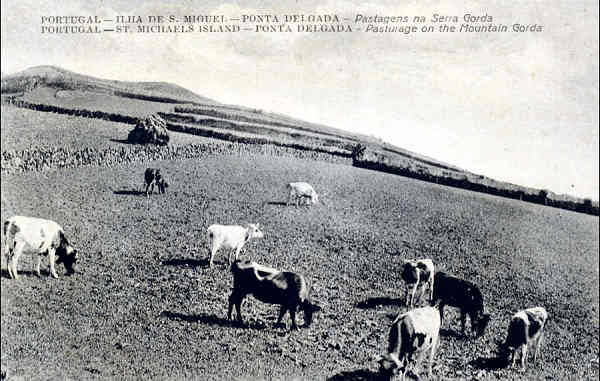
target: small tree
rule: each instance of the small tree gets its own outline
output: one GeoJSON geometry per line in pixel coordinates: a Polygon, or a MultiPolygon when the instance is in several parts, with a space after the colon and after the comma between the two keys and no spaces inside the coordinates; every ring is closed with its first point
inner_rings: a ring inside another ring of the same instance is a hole
{"type": "Polygon", "coordinates": [[[543,189],[539,191],[538,196],[538,201],[540,204],[547,205],[547,201],[548,201],[547,197],[548,195],[548,191],[544,189],[543,189]]]}

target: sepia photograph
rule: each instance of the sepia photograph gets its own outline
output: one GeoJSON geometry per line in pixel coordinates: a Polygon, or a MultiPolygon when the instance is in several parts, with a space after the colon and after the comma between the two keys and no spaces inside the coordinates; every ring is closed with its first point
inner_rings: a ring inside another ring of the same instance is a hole
{"type": "Polygon", "coordinates": [[[50,0],[1,1],[1,345],[0,354],[1,380],[308,380],[347,381],[428,380],[597,380],[599,376],[600,299],[599,4],[593,1],[406,0],[206,1],[50,0]]]}

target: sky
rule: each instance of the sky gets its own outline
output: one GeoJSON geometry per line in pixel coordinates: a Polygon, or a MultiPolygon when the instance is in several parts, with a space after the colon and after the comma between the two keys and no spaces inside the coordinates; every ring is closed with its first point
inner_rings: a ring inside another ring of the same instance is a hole
{"type": "Polygon", "coordinates": [[[3,74],[11,74],[36,65],[54,65],[86,75],[129,81],[168,81],[224,103],[260,108],[359,133],[375,136],[395,145],[499,180],[599,200],[599,134],[598,1],[512,1],[509,7],[502,1],[373,1],[333,0],[220,2],[216,1],[61,1],[1,1],[1,65],[3,74]],[[223,33],[127,34],[105,33],[93,35],[41,34],[41,19],[45,16],[97,15],[112,20],[115,16],[184,15],[222,15],[233,18],[243,15],[272,14],[336,15],[350,18],[353,28],[356,15],[409,16],[425,16],[428,26],[434,14],[458,17],[461,25],[465,14],[492,16],[494,25],[541,24],[542,32],[514,33],[368,33],[363,29],[350,33],[223,33]]]}

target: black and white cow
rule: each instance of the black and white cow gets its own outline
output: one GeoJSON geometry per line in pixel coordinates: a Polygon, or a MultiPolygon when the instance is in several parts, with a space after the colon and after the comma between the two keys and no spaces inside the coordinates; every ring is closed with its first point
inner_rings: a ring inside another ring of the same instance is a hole
{"type": "Polygon", "coordinates": [[[63,263],[68,273],[75,273],[75,264],[79,258],[77,252],[69,243],[61,226],[53,221],[44,219],[21,216],[13,216],[4,222],[3,229],[5,240],[4,254],[7,259],[8,274],[11,278],[18,279],[17,265],[20,255],[24,252],[30,252],[37,255],[36,275],[40,276],[41,257],[47,255],[49,263],[50,275],[55,278],[59,278],[54,264],[63,263]]]}
{"type": "Polygon", "coordinates": [[[150,193],[153,193],[155,184],[158,188],[158,192],[164,194],[166,189],[169,185],[162,175],[160,169],[154,168],[147,168],[144,175],[146,187],[145,191],[147,196],[148,196],[150,188],[150,193]]]}

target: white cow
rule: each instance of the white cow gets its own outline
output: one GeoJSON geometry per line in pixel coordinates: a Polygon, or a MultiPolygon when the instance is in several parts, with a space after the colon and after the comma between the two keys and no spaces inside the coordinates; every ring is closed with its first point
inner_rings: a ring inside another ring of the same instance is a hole
{"type": "Polygon", "coordinates": [[[499,343],[500,354],[506,361],[512,356],[512,367],[514,367],[516,362],[516,353],[520,348],[521,354],[521,366],[524,370],[527,359],[527,350],[529,345],[535,346],[534,359],[534,364],[537,360],[538,352],[543,338],[545,325],[548,318],[548,314],[544,307],[534,307],[519,311],[513,315],[509,324],[507,335],[506,339],[504,343],[499,343]]]}
{"type": "Polygon", "coordinates": [[[424,355],[429,351],[429,362],[428,373],[431,377],[433,360],[439,340],[439,334],[441,323],[439,310],[434,307],[425,307],[414,309],[402,314],[399,314],[392,324],[389,334],[388,347],[387,353],[379,359],[380,367],[379,371],[381,378],[391,379],[397,368],[403,380],[410,364],[415,363],[417,369],[424,355]]]}
{"type": "Polygon", "coordinates": [[[74,266],[78,259],[78,253],[69,243],[66,238],[62,227],[53,221],[37,218],[18,216],[13,216],[4,222],[3,231],[5,238],[4,256],[6,256],[7,260],[8,273],[11,278],[18,279],[17,265],[20,255],[24,252],[30,252],[38,255],[37,257],[36,274],[40,276],[41,257],[47,255],[50,269],[50,275],[55,278],[58,278],[55,267],[55,263],[64,263],[66,270],[71,273],[75,271],[74,266]]]}
{"type": "Polygon", "coordinates": [[[295,182],[287,184],[287,188],[289,193],[288,198],[287,205],[289,205],[294,198],[297,207],[299,205],[298,201],[301,199],[310,199],[309,203],[316,204],[319,202],[318,195],[314,189],[311,185],[305,182],[295,182]]]}
{"type": "Polygon", "coordinates": [[[228,257],[230,265],[232,262],[232,254],[235,253],[235,260],[237,260],[241,250],[248,241],[252,238],[261,238],[265,237],[258,224],[249,224],[245,227],[234,225],[219,225],[215,224],[208,227],[207,231],[210,248],[210,257],[209,264],[212,268],[214,257],[218,250],[223,247],[227,249],[232,249],[228,257]]]}

